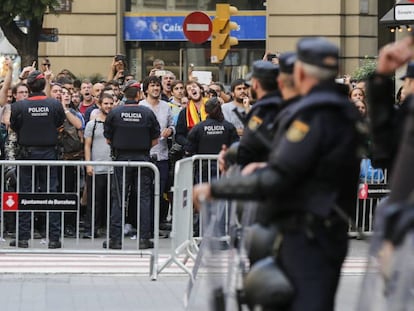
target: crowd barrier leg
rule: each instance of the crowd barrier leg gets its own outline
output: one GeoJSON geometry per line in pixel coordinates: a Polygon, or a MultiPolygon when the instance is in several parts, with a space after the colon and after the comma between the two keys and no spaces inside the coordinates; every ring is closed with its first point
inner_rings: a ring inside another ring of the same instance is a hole
{"type": "Polygon", "coordinates": [[[193,162],[191,158],[187,158],[176,162],[175,170],[174,185],[172,188],[173,194],[173,206],[172,229],[170,236],[171,240],[171,251],[169,256],[165,262],[160,265],[158,272],[159,273],[174,263],[191,277],[192,277],[192,272],[185,265],[189,258],[195,260],[193,233],[193,206],[192,202],[193,174],[193,162]],[[179,258],[184,256],[184,259],[179,258]]]}
{"type": "Polygon", "coordinates": [[[194,220],[192,191],[194,182],[198,183],[204,180],[211,181],[212,177],[212,173],[218,177],[218,169],[215,163],[217,160],[217,155],[196,155],[191,158],[187,158],[177,161],[175,165],[174,184],[172,188],[173,192],[173,210],[171,238],[171,251],[166,261],[160,265],[158,272],[159,274],[167,267],[174,263],[192,278],[192,272],[186,265],[189,260],[195,261],[199,249],[198,245],[200,244],[202,232],[202,218],[199,219],[198,225],[194,226],[194,220]],[[198,234],[194,234],[194,227],[198,227],[198,234]]]}

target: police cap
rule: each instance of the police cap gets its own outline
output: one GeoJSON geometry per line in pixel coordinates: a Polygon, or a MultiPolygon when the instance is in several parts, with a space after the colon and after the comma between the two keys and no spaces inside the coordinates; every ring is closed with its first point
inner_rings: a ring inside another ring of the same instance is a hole
{"type": "Polygon", "coordinates": [[[141,90],[141,85],[138,81],[134,80],[129,80],[128,83],[127,81],[123,87],[122,91],[125,92],[128,88],[133,87],[137,88],[137,89],[141,90]]]}
{"type": "Polygon", "coordinates": [[[316,66],[322,68],[338,70],[339,64],[339,51],[338,47],[326,39],[322,37],[311,37],[307,38],[304,38],[299,41],[297,45],[297,58],[304,63],[316,66]]]}
{"type": "Polygon", "coordinates": [[[414,62],[410,62],[407,64],[406,73],[399,79],[404,80],[406,78],[414,78],[414,62]]]}
{"type": "Polygon", "coordinates": [[[294,52],[284,52],[286,53],[282,53],[279,57],[279,69],[281,73],[283,73],[292,74],[293,72],[294,64],[297,58],[297,54],[294,52]]]}
{"type": "Polygon", "coordinates": [[[43,73],[38,70],[35,70],[30,73],[27,79],[27,83],[30,84],[34,83],[37,80],[44,79],[45,77],[43,73]]]}
{"type": "Polygon", "coordinates": [[[258,60],[253,63],[252,67],[252,71],[246,76],[247,84],[250,85],[251,83],[250,81],[253,77],[266,80],[268,79],[272,80],[276,80],[277,77],[279,73],[279,66],[272,63],[272,62],[262,60],[258,60]]]}

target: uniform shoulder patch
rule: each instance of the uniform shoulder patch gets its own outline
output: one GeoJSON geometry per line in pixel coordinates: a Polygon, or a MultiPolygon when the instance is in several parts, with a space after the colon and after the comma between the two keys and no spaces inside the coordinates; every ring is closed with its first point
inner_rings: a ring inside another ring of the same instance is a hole
{"type": "Polygon", "coordinates": [[[248,128],[253,131],[257,129],[263,122],[263,120],[259,117],[256,115],[254,115],[249,119],[248,124],[248,128]]]}
{"type": "Polygon", "coordinates": [[[286,137],[288,141],[293,142],[299,142],[303,140],[309,131],[309,125],[299,120],[295,120],[291,125],[287,131],[286,133],[286,137]]]}

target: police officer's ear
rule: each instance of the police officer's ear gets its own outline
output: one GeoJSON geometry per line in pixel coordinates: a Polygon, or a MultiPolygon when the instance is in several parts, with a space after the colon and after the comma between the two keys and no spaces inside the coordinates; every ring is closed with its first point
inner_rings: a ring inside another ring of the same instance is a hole
{"type": "Polygon", "coordinates": [[[259,83],[257,79],[256,78],[252,78],[250,82],[250,88],[254,90],[256,90],[258,86],[259,83]]]}
{"type": "Polygon", "coordinates": [[[135,101],[140,101],[142,99],[142,95],[140,90],[138,90],[136,94],[135,101]]]}
{"type": "Polygon", "coordinates": [[[304,79],[306,75],[303,69],[303,66],[301,62],[297,61],[295,64],[294,73],[294,81],[296,86],[300,85],[300,84],[304,79]]]}

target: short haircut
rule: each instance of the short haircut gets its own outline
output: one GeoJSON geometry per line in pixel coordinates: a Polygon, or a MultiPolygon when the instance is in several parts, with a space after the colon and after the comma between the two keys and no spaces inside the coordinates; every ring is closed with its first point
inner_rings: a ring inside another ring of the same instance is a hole
{"type": "Polygon", "coordinates": [[[73,84],[73,80],[70,78],[66,76],[62,76],[60,77],[55,81],[58,83],[63,84],[61,85],[66,84],[73,84]]]}
{"type": "Polygon", "coordinates": [[[108,98],[113,100],[113,96],[107,93],[102,92],[100,95],[99,99],[99,103],[102,103],[104,98],[108,98]]]}
{"type": "Polygon", "coordinates": [[[130,100],[134,100],[137,96],[139,91],[141,91],[138,88],[134,87],[129,87],[124,91],[124,95],[126,99],[130,100]]]}
{"type": "Polygon", "coordinates": [[[243,79],[237,79],[233,81],[232,80],[231,87],[231,92],[235,92],[234,91],[236,87],[236,86],[243,85],[248,86],[245,80],[243,79]]]}
{"type": "Polygon", "coordinates": [[[174,80],[171,84],[171,89],[173,89],[176,85],[181,84],[184,86],[184,82],[181,80],[174,80]]]}
{"type": "Polygon", "coordinates": [[[32,83],[28,84],[30,83],[27,84],[29,88],[32,93],[36,93],[43,92],[44,89],[46,84],[46,80],[43,78],[42,78],[34,80],[32,83]]]}
{"type": "Polygon", "coordinates": [[[307,75],[317,79],[320,81],[333,80],[337,75],[337,70],[335,69],[322,68],[317,66],[308,64],[306,63],[300,62],[302,65],[304,71],[307,75]]]}
{"type": "Polygon", "coordinates": [[[120,83],[118,81],[114,80],[110,80],[106,82],[106,84],[105,82],[106,86],[110,86],[111,85],[119,87],[120,85],[120,83]]]}
{"type": "Polygon", "coordinates": [[[215,85],[220,87],[221,92],[225,92],[225,89],[223,84],[219,82],[213,82],[209,85],[215,85]]]}

